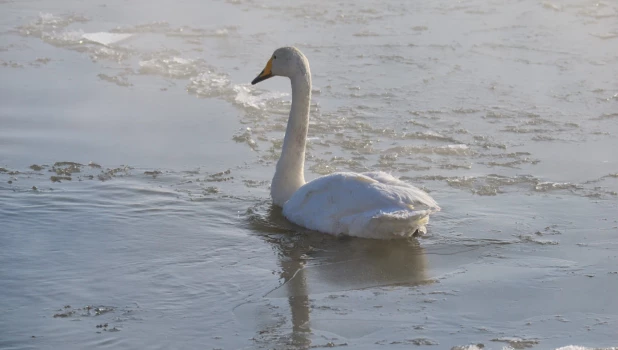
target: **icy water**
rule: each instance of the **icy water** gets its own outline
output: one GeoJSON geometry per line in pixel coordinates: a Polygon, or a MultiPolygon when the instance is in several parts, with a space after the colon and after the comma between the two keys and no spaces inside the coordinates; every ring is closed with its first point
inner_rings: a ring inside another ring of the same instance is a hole
{"type": "Polygon", "coordinates": [[[0,13],[0,349],[238,349],[375,348],[504,349],[610,348],[618,345],[618,5],[613,1],[354,1],[330,2],[255,0],[203,1],[1,1],[0,13]],[[427,237],[405,241],[381,241],[325,236],[290,225],[269,202],[269,184],[282,142],[290,99],[289,81],[277,77],[254,87],[247,84],[259,73],[275,48],[286,45],[298,46],[310,60],[314,84],[306,178],[341,170],[386,170],[430,192],[444,210],[431,218],[427,237]]]}

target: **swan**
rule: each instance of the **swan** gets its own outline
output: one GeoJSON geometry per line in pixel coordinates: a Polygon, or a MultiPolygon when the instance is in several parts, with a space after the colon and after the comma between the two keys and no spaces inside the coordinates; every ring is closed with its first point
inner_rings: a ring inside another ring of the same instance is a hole
{"type": "Polygon", "coordinates": [[[384,239],[401,238],[425,234],[430,214],[441,210],[435,200],[425,192],[382,171],[361,173],[339,172],[320,177],[306,184],[304,175],[305,150],[308,130],[311,93],[311,75],[308,60],[301,51],[293,47],[284,47],[275,50],[262,71],[250,84],[254,85],[274,76],[288,77],[291,81],[292,95],[291,108],[281,153],[271,185],[271,195],[273,204],[282,208],[282,213],[289,221],[308,229],[334,235],[347,235],[367,238],[384,239]]]}

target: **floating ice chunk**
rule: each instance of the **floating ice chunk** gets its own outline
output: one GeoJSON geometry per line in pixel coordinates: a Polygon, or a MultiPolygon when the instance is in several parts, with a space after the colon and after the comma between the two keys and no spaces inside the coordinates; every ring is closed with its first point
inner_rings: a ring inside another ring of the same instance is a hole
{"type": "Polygon", "coordinates": [[[201,73],[199,75],[190,79],[190,83],[187,87],[187,91],[201,97],[210,97],[224,94],[224,93],[232,90],[229,88],[230,80],[226,74],[216,72],[213,70],[209,70],[201,73]]]}
{"type": "Polygon", "coordinates": [[[257,89],[244,85],[235,85],[233,88],[236,93],[235,103],[241,106],[248,108],[261,109],[263,110],[268,109],[272,111],[277,103],[284,97],[289,95],[288,93],[278,92],[269,92],[257,89]]]}
{"type": "Polygon", "coordinates": [[[450,149],[458,149],[467,150],[469,147],[467,145],[463,144],[451,144],[453,145],[449,145],[441,147],[441,148],[450,149]]]}
{"type": "Polygon", "coordinates": [[[184,79],[198,74],[199,70],[199,63],[194,60],[177,57],[158,57],[149,60],[139,61],[139,72],[142,74],[161,75],[162,76],[180,79],[184,79]]]}
{"type": "Polygon", "coordinates": [[[70,31],[54,32],[56,31],[48,32],[42,32],[41,37],[44,41],[52,45],[63,47],[69,47],[81,44],[83,32],[84,31],[79,30],[75,31],[70,31]]]}
{"type": "Polygon", "coordinates": [[[97,33],[84,33],[81,37],[91,42],[100,44],[106,46],[114,44],[127,39],[133,36],[133,34],[123,33],[95,32],[97,33]]]}

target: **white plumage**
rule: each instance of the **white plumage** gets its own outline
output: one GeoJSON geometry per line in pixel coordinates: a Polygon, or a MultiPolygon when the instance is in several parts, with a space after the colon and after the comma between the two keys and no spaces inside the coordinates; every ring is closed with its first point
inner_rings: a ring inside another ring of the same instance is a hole
{"type": "Polygon", "coordinates": [[[306,183],[304,179],[304,164],[311,92],[311,76],[308,61],[298,49],[287,47],[276,50],[264,69],[252,83],[253,84],[276,75],[286,76],[290,78],[292,86],[292,105],[282,151],[271,186],[271,195],[275,204],[283,207],[283,215],[292,222],[309,229],[331,234],[341,234],[369,238],[387,239],[408,237],[416,233],[424,235],[430,214],[440,210],[439,206],[427,193],[384,172],[354,173],[343,172],[327,175],[306,183]]]}

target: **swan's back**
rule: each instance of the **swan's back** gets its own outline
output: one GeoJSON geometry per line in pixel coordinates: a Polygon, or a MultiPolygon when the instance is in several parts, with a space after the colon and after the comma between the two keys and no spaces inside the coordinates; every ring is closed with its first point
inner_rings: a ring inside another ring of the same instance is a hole
{"type": "Polygon", "coordinates": [[[321,177],[302,186],[294,194],[283,206],[283,213],[290,221],[307,228],[330,234],[342,234],[361,237],[389,239],[412,235],[416,232],[424,233],[428,219],[428,215],[440,209],[436,202],[425,192],[383,172],[360,173],[337,173],[321,177]]]}

